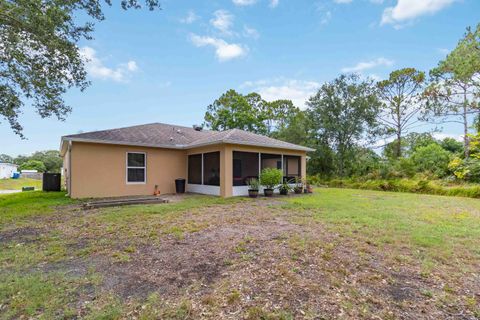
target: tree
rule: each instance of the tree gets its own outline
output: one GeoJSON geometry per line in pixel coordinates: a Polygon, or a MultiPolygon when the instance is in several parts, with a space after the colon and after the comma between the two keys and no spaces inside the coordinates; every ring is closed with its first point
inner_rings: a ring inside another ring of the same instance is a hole
{"type": "Polygon", "coordinates": [[[440,62],[438,66],[430,71],[431,83],[424,92],[424,96],[427,102],[424,118],[429,119],[439,117],[441,122],[456,122],[463,124],[464,138],[464,151],[466,159],[469,155],[469,139],[468,135],[469,123],[469,116],[474,115],[479,113],[480,109],[478,98],[480,91],[480,51],[478,50],[480,43],[480,23],[474,32],[469,27],[463,39],[462,38],[455,49],[448,55],[446,59],[440,62]]]}
{"type": "Polygon", "coordinates": [[[25,170],[36,170],[39,172],[45,172],[46,170],[45,166],[42,161],[36,160],[28,160],[19,166],[19,169],[20,171],[25,170]]]}
{"type": "Polygon", "coordinates": [[[445,150],[439,145],[435,143],[427,146],[423,146],[419,148],[413,153],[411,158],[418,171],[425,172],[429,172],[433,173],[437,177],[442,177],[446,175],[448,169],[448,165],[451,159],[451,153],[445,150]]]}
{"type": "Polygon", "coordinates": [[[358,75],[342,75],[331,82],[324,84],[315,95],[310,98],[307,103],[308,107],[308,116],[312,122],[314,133],[316,139],[325,139],[335,152],[338,165],[338,172],[341,176],[345,175],[345,165],[348,156],[352,156],[351,152],[360,140],[371,140],[378,132],[377,114],[381,105],[376,89],[371,80],[361,80],[358,75]]]}
{"type": "Polygon", "coordinates": [[[244,96],[232,89],[225,93],[212,104],[208,106],[207,111],[204,117],[204,125],[214,130],[226,130],[236,128],[260,134],[270,135],[281,128],[285,127],[286,125],[299,111],[290,100],[277,100],[270,102],[264,101],[258,93],[250,93],[244,96]]]}
{"type": "Polygon", "coordinates": [[[452,153],[457,154],[463,153],[463,144],[453,138],[451,138],[447,137],[442,140],[440,144],[442,148],[452,153]]]}
{"type": "Polygon", "coordinates": [[[0,154],[0,163],[13,163],[13,157],[10,156],[6,154],[0,154]]]}
{"type": "Polygon", "coordinates": [[[54,172],[59,173],[61,168],[63,164],[63,162],[58,151],[56,150],[48,150],[46,151],[38,151],[32,154],[29,158],[32,160],[36,160],[41,161],[44,165],[47,173],[48,172],[54,172]]]}
{"type": "Polygon", "coordinates": [[[272,133],[272,137],[284,141],[296,144],[303,145],[310,145],[309,137],[310,125],[306,113],[299,110],[292,115],[285,117],[285,119],[275,132],[272,133]]]}
{"type": "Polygon", "coordinates": [[[204,117],[204,125],[214,130],[226,130],[236,128],[252,132],[264,134],[268,131],[264,123],[264,116],[262,111],[265,103],[257,93],[250,93],[246,97],[232,89],[229,90],[221,96],[210,105],[208,107],[204,117]]]}
{"type": "MultiPolygon", "coordinates": [[[[62,121],[72,108],[66,104],[62,96],[69,88],[76,87],[83,91],[90,84],[86,79],[84,63],[79,51],[78,42],[83,39],[90,40],[94,25],[91,20],[84,23],[76,21],[75,17],[79,15],[88,16],[94,21],[100,21],[104,19],[102,11],[102,1],[80,0],[0,0],[0,115],[9,123],[12,130],[23,138],[22,128],[17,116],[21,113],[22,108],[28,101],[42,118],[55,116],[62,121]]],[[[134,8],[141,8],[139,0],[121,0],[122,9],[134,8]]],[[[151,11],[159,6],[158,0],[145,0],[146,4],[151,11]]],[[[105,0],[104,4],[111,5],[111,0],[105,0]]]]}
{"type": "Polygon", "coordinates": [[[378,82],[379,94],[384,103],[380,116],[380,120],[385,127],[387,134],[394,134],[396,138],[394,158],[398,158],[402,156],[402,138],[405,133],[415,125],[418,121],[416,117],[421,109],[420,104],[420,91],[425,80],[425,73],[412,68],[405,68],[391,72],[388,79],[378,82]]]}

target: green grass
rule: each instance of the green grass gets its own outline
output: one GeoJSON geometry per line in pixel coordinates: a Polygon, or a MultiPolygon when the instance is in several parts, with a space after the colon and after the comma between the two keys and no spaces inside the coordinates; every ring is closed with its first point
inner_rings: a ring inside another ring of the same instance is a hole
{"type": "Polygon", "coordinates": [[[4,195],[0,195],[0,229],[6,223],[13,222],[20,223],[31,217],[50,213],[54,212],[56,206],[75,203],[75,201],[66,196],[65,192],[50,192],[34,191],[32,192],[26,192],[4,195]]]}
{"type": "Polygon", "coordinates": [[[459,255],[466,255],[473,259],[480,259],[480,202],[474,199],[423,195],[404,193],[380,192],[348,189],[318,188],[314,194],[308,197],[290,199],[284,207],[293,210],[306,210],[312,214],[311,218],[325,223],[333,232],[340,233],[350,237],[359,237],[377,245],[398,248],[408,247],[411,253],[418,250],[431,258],[440,259],[448,259],[455,253],[459,255]]]}
{"type": "Polygon", "coordinates": [[[42,182],[43,181],[34,179],[26,178],[21,178],[19,179],[0,179],[0,190],[21,190],[23,186],[24,187],[31,187],[31,186],[35,187],[35,190],[41,190],[42,188],[42,182]]]}
{"type": "MultiPolygon", "coordinates": [[[[228,218],[230,205],[257,206],[261,199],[235,198],[225,199],[211,196],[189,195],[182,201],[167,204],[141,205],[107,208],[84,211],[68,205],[79,203],[62,193],[29,192],[0,196],[0,232],[7,232],[18,227],[42,228],[42,234],[31,236],[34,241],[22,240],[0,243],[0,304],[8,307],[0,310],[0,318],[10,319],[23,318],[45,319],[78,317],[78,306],[83,300],[82,292],[88,288],[100,289],[101,277],[94,268],[81,276],[54,271],[42,271],[42,266],[54,266],[71,261],[87,261],[99,256],[121,266],[142,253],[142,244],[154,245],[165,240],[165,235],[180,239],[205,229],[232,228],[228,221],[213,221],[206,213],[211,208],[228,218]]],[[[338,259],[338,248],[343,246],[354,254],[363,254],[393,268],[418,267],[421,276],[427,277],[434,272],[447,284],[458,291],[441,293],[448,297],[456,296],[466,274],[472,274],[480,258],[480,201],[475,199],[425,195],[420,194],[349,189],[317,188],[315,194],[277,198],[281,203],[258,208],[258,210],[272,210],[272,219],[277,214],[304,231],[315,230],[326,235],[323,240],[296,231],[284,239],[279,237],[278,244],[291,250],[287,260],[274,260],[294,279],[302,276],[304,256],[319,254],[327,267],[338,259]]],[[[137,319],[180,319],[195,318],[199,301],[191,302],[192,296],[173,297],[179,303],[167,304],[154,294],[145,301],[130,300],[126,304],[114,292],[100,292],[83,308],[82,319],[114,319],[125,318],[134,311],[137,319]]],[[[294,319],[293,309],[267,310],[261,305],[244,305],[245,291],[226,286],[222,299],[212,295],[212,301],[225,301],[227,308],[243,308],[240,315],[247,319],[294,319]]],[[[255,239],[244,235],[229,252],[241,256],[242,260],[234,263],[248,263],[249,246],[255,243],[255,239]]],[[[428,288],[420,292],[428,299],[439,298],[438,291],[428,288]]],[[[475,297],[468,296],[471,309],[480,314],[475,297]]],[[[348,291],[348,285],[343,285],[343,275],[338,280],[338,287],[348,291]]],[[[261,229],[261,220],[252,222],[261,229]]],[[[351,302],[346,299],[345,308],[356,308],[347,304],[351,302]]]]}

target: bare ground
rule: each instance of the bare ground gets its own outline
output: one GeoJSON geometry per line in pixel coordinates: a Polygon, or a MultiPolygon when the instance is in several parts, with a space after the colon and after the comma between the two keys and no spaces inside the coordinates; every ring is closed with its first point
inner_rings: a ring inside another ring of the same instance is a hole
{"type": "MultiPolygon", "coordinates": [[[[92,271],[100,275],[100,283],[80,288],[74,304],[79,317],[86,314],[88,304],[107,293],[116,296],[127,306],[146,299],[156,292],[162,308],[176,308],[182,304],[188,305],[184,318],[233,319],[280,319],[284,318],[307,319],[363,318],[368,319],[476,319],[472,306],[480,304],[480,277],[473,270],[480,268],[480,262],[474,262],[471,269],[459,271],[455,261],[447,261],[427,275],[422,274],[422,267],[414,252],[406,247],[400,260],[389,253],[388,247],[379,247],[359,232],[349,236],[333,232],[321,223],[311,219],[308,211],[294,212],[284,209],[276,198],[205,207],[181,214],[165,222],[159,217],[143,225],[139,222],[113,227],[97,220],[100,210],[82,210],[76,206],[63,207],[58,214],[37,218],[35,222],[43,228],[29,226],[18,229],[8,229],[0,234],[0,243],[25,243],[40,241],[46,232],[58,234],[67,242],[68,253],[65,259],[36,266],[34,270],[46,273],[60,271],[79,278],[92,271]],[[194,225],[179,235],[168,231],[172,225],[184,228],[194,225]]],[[[142,312],[133,307],[127,317],[134,317],[142,312]]]]}

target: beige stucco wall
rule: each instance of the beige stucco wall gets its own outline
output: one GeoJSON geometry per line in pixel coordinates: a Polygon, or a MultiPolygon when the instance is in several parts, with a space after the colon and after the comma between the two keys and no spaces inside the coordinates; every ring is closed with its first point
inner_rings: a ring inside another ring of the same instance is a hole
{"type": "Polygon", "coordinates": [[[301,156],[301,167],[302,177],[306,178],[306,152],[262,147],[228,144],[216,145],[184,150],[152,148],[78,142],[73,142],[70,150],[64,154],[64,166],[67,170],[66,175],[71,182],[69,192],[70,196],[74,198],[126,196],[133,195],[152,195],[157,184],[162,194],[175,192],[174,179],[179,178],[187,178],[187,155],[220,151],[220,195],[224,197],[232,197],[233,171],[233,151],[254,152],[301,156]],[[145,152],[147,164],[147,178],[145,184],[126,184],[126,160],[127,152],[145,152]],[[69,158],[71,163],[67,163],[69,158]]]}
{"type": "Polygon", "coordinates": [[[74,198],[99,197],[109,197],[135,195],[153,195],[155,185],[158,185],[161,193],[175,193],[174,179],[179,178],[186,178],[186,152],[182,150],[139,147],[116,145],[73,142],[71,149],[71,170],[70,174],[71,182],[70,196],[74,198]],[[126,184],[126,162],[127,152],[145,152],[147,170],[146,183],[138,184],[126,184]]]}

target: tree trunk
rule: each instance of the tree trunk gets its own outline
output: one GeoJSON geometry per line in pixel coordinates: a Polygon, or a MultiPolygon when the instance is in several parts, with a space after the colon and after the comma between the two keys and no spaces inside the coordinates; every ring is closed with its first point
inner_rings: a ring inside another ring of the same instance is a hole
{"type": "Polygon", "coordinates": [[[401,157],[402,153],[401,147],[402,149],[401,143],[402,137],[401,135],[402,133],[400,128],[397,132],[397,136],[396,151],[396,157],[397,159],[401,157]]]}
{"type": "Polygon", "coordinates": [[[467,105],[467,101],[466,92],[464,92],[463,114],[464,136],[464,153],[466,160],[469,156],[469,145],[468,128],[468,124],[467,111],[468,113],[467,105]]]}
{"type": "Polygon", "coordinates": [[[396,122],[397,128],[397,142],[395,155],[397,159],[401,157],[402,152],[401,147],[401,137],[402,133],[401,120],[401,105],[399,101],[396,107],[397,124],[396,122]]]}

